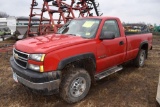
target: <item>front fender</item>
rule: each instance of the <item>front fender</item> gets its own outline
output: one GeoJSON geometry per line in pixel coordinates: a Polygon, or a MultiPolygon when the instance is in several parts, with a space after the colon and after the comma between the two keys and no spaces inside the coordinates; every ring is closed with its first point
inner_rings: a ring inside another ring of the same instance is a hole
{"type": "Polygon", "coordinates": [[[61,61],[60,62],[58,65],[58,70],[61,70],[62,69],[67,65],[73,62],[80,60],[89,58],[90,59],[95,63],[96,63],[95,55],[92,53],[82,53],[84,54],[80,54],[66,58],[61,61]]]}

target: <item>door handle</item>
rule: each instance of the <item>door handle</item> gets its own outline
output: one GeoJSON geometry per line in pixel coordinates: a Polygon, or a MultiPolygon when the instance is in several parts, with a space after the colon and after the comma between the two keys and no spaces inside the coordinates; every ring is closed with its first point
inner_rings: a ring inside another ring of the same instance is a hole
{"type": "Polygon", "coordinates": [[[120,40],[119,45],[123,45],[124,43],[125,42],[121,41],[120,40]]]}

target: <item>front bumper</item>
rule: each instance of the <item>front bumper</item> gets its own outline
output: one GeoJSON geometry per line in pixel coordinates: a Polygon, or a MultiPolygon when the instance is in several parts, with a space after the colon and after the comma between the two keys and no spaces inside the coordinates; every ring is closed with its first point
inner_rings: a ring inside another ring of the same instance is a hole
{"type": "Polygon", "coordinates": [[[39,90],[48,91],[48,92],[56,90],[56,91],[59,90],[60,80],[61,82],[60,76],[61,78],[61,72],[59,71],[55,71],[51,72],[43,73],[38,72],[27,69],[24,69],[16,65],[16,62],[15,64],[14,60],[12,56],[10,59],[10,62],[14,76],[16,75],[17,81],[22,84],[30,88],[35,90],[39,90]]]}

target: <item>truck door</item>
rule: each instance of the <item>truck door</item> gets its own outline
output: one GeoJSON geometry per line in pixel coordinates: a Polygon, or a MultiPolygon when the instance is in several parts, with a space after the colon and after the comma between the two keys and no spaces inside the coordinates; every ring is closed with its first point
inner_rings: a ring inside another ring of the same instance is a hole
{"type": "Polygon", "coordinates": [[[125,58],[126,52],[126,39],[124,35],[121,35],[117,21],[118,20],[106,20],[104,24],[102,29],[101,34],[103,34],[103,32],[109,32],[107,31],[114,32],[115,34],[115,38],[113,39],[107,39],[101,40],[97,48],[97,53],[98,59],[97,64],[98,62],[97,71],[102,71],[112,67],[116,65],[118,65],[122,63],[122,61],[123,63],[125,58]]]}

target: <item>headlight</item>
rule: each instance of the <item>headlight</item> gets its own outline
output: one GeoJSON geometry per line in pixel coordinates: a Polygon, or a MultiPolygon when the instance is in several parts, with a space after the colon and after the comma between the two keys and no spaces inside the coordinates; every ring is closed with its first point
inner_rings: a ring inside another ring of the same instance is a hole
{"type": "Polygon", "coordinates": [[[42,66],[31,64],[30,65],[29,63],[28,68],[35,71],[44,72],[44,67],[42,66]]]}
{"type": "Polygon", "coordinates": [[[45,54],[30,54],[29,58],[32,60],[39,61],[44,61],[45,54]]]}

